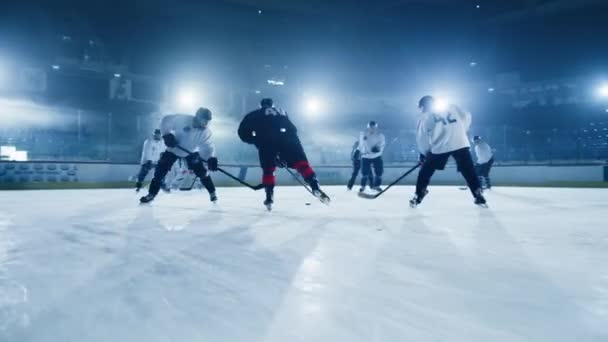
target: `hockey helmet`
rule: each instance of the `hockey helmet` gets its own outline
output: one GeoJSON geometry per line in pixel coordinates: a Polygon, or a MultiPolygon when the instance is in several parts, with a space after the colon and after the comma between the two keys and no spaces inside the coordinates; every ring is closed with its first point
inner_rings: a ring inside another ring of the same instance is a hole
{"type": "Polygon", "coordinates": [[[269,108],[273,107],[273,100],[270,98],[265,98],[261,100],[260,105],[263,108],[269,108]]]}
{"type": "Polygon", "coordinates": [[[212,120],[212,114],[210,110],[204,107],[202,107],[198,109],[195,115],[196,119],[202,122],[207,122],[212,120]]]}
{"type": "Polygon", "coordinates": [[[421,109],[427,109],[429,110],[433,108],[435,100],[432,96],[428,95],[424,96],[419,100],[418,108],[421,109]]]}

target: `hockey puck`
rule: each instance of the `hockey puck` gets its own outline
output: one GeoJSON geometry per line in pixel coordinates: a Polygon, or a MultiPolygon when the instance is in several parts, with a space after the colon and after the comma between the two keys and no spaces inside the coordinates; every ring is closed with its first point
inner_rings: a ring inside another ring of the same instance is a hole
{"type": "Polygon", "coordinates": [[[307,205],[311,205],[311,203],[309,202],[304,203],[307,205]]]}

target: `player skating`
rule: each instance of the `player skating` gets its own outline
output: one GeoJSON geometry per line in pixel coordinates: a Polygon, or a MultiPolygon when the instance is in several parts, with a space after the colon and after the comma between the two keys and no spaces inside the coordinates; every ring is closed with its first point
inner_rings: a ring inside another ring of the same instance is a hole
{"type": "Polygon", "coordinates": [[[474,164],[470,152],[470,145],[467,134],[468,129],[471,123],[471,115],[462,111],[457,106],[451,105],[446,112],[436,110],[434,97],[424,96],[419,102],[419,108],[421,112],[417,125],[417,142],[421,157],[422,166],[418,175],[415,195],[410,202],[410,207],[415,207],[420,204],[428,192],[427,188],[433,175],[436,170],[443,170],[450,156],[455,159],[459,171],[464,177],[475,200],[475,204],[485,205],[486,201],[482,194],[482,190],[476,174],[474,164]]]}
{"type": "Polygon", "coordinates": [[[348,182],[347,185],[348,190],[351,190],[354,185],[355,182],[361,168],[361,153],[359,150],[359,142],[357,139],[353,145],[353,147],[351,153],[351,159],[353,167],[353,169],[351,177],[348,182]]]}
{"type": "Polygon", "coordinates": [[[380,184],[381,186],[383,171],[383,161],[382,156],[385,146],[385,138],[384,134],[380,133],[378,129],[378,124],[374,121],[369,121],[366,132],[361,132],[359,142],[359,150],[361,153],[361,169],[362,175],[360,192],[364,192],[367,184],[369,183],[371,189],[378,191],[381,191],[380,184]]]}
{"type": "Polygon", "coordinates": [[[491,190],[491,181],[489,176],[492,166],[494,162],[493,152],[489,144],[484,141],[480,136],[475,136],[473,140],[475,154],[477,158],[475,168],[476,166],[476,172],[483,187],[491,190]]]}
{"type": "Polygon", "coordinates": [[[299,172],[310,187],[313,194],[325,203],[329,202],[329,197],[320,189],[318,181],[314,171],[310,166],[298,136],[297,129],[283,110],[274,107],[272,99],[262,99],[260,108],[247,114],[241,122],[238,131],[239,137],[243,142],[254,145],[258,148],[260,165],[263,171],[262,181],[265,187],[266,195],[264,205],[271,210],[274,199],[275,174],[276,166],[284,166],[295,169],[299,172]]]}
{"type": "Polygon", "coordinates": [[[208,125],[212,118],[211,110],[204,108],[200,108],[194,116],[179,114],[165,116],[161,122],[161,134],[167,148],[162,154],[155,170],[154,176],[150,185],[148,194],[140,199],[140,202],[145,203],[151,202],[159,192],[162,181],[178,158],[184,158],[189,169],[193,171],[208,191],[212,202],[218,201],[213,182],[207,170],[203,164],[203,159],[206,159],[209,170],[213,171],[217,170],[218,163],[215,154],[215,147],[211,138],[212,134],[208,127],[208,125]]]}
{"type": "Polygon", "coordinates": [[[161,139],[161,131],[158,129],[156,129],[153,134],[152,138],[146,139],[143,144],[141,159],[140,163],[141,167],[137,177],[136,188],[136,192],[139,192],[142,186],[144,180],[147,175],[151,169],[155,168],[157,164],[161,154],[164,149],[165,145],[161,139]]]}

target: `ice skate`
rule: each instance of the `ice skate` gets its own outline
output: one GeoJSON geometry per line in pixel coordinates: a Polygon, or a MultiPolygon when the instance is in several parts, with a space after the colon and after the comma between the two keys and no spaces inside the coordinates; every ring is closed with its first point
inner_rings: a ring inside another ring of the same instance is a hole
{"type": "Polygon", "coordinates": [[[153,201],[155,197],[155,195],[149,194],[140,198],[140,203],[143,204],[149,203],[153,201]]]}
{"type": "Polygon", "coordinates": [[[417,194],[411,199],[409,203],[411,208],[415,208],[421,203],[424,198],[428,193],[428,190],[425,190],[423,194],[419,195],[417,194]]]}

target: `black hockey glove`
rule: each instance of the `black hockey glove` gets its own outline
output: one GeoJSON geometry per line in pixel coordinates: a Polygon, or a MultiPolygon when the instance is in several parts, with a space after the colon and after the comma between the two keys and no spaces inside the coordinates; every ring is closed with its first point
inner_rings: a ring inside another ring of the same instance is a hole
{"type": "Polygon", "coordinates": [[[175,136],[171,133],[168,133],[162,137],[166,146],[172,148],[176,147],[178,144],[178,143],[175,136]]]}
{"type": "Polygon", "coordinates": [[[189,166],[192,165],[202,162],[202,161],[198,152],[195,152],[190,154],[185,158],[189,166]]]}
{"type": "Polygon", "coordinates": [[[218,159],[215,157],[211,157],[207,160],[208,168],[211,171],[217,171],[218,169],[218,159]]]}
{"type": "Polygon", "coordinates": [[[372,153],[376,153],[380,152],[380,151],[379,147],[375,146],[373,147],[372,147],[371,151],[372,153]]]}
{"type": "Polygon", "coordinates": [[[426,160],[426,156],[424,154],[420,154],[419,157],[419,161],[422,165],[426,160]]]}

